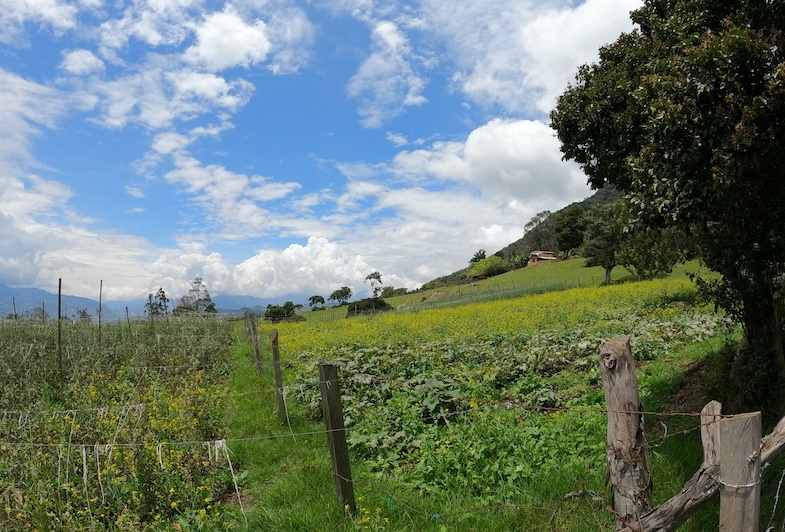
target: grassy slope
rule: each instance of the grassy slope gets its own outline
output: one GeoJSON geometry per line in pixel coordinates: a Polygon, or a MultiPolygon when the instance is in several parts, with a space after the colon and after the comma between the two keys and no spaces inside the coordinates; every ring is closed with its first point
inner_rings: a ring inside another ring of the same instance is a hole
{"type": "MultiPolygon", "coordinates": [[[[579,287],[588,287],[599,286],[604,279],[604,273],[602,267],[585,267],[585,259],[580,258],[564,261],[557,261],[519,269],[470,284],[444,287],[438,289],[412,293],[386,299],[394,308],[404,310],[414,310],[444,307],[494,299],[507,299],[528,294],[543,293],[579,287]]],[[[308,311],[301,313],[307,321],[330,322],[346,317],[346,306],[317,311],[308,311]]],[[[702,271],[696,261],[685,264],[677,265],[670,277],[683,278],[687,272],[702,271]]],[[[622,282],[635,279],[624,267],[616,267],[612,273],[613,282],[622,282]]]]}
{"type": "MultiPolygon", "coordinates": [[[[239,463],[249,471],[248,489],[251,493],[248,503],[252,529],[311,530],[361,530],[368,526],[377,530],[510,530],[521,529],[596,530],[610,523],[604,510],[583,503],[561,499],[569,492],[587,485],[603,490],[601,468],[586,472],[579,485],[568,474],[526,494],[516,501],[516,508],[470,511],[473,501],[457,492],[445,498],[418,497],[398,481],[387,478],[369,481],[375,478],[362,461],[354,461],[355,477],[369,484],[357,483],[361,515],[380,517],[369,521],[345,520],[335,502],[330,480],[329,461],[323,434],[248,442],[232,446],[239,463]],[[411,508],[397,498],[402,492],[412,502],[411,508]],[[390,522],[384,522],[381,516],[393,517],[390,522]]],[[[705,357],[722,350],[722,338],[696,343],[674,351],[665,359],[652,360],[641,365],[639,376],[648,409],[672,408],[674,394],[688,379],[689,369],[705,357]]],[[[661,502],[678,491],[700,462],[700,440],[696,430],[678,438],[656,440],[663,435],[658,419],[649,421],[650,439],[656,442],[652,459],[655,477],[655,502],[661,502]]],[[[234,376],[236,386],[243,394],[232,438],[252,437],[261,433],[285,434],[287,430],[275,418],[273,385],[269,376],[260,378],[247,368],[234,376]]],[[[602,276],[598,269],[583,268],[580,261],[575,260],[524,269],[481,282],[486,291],[509,289],[510,285],[541,286],[596,285],[602,276]]],[[[320,432],[321,424],[304,421],[303,408],[290,402],[293,433],[320,432]]],[[[711,504],[683,530],[702,530],[716,528],[716,504],[711,504]]],[[[316,312],[328,321],[346,322],[336,310],[316,312]]],[[[390,299],[391,304],[418,304],[417,295],[390,299]]],[[[670,434],[688,426],[677,420],[665,419],[670,434]]],[[[686,271],[696,271],[697,265],[679,267],[671,276],[682,279],[686,271]]],[[[442,298],[461,296],[459,288],[455,288],[442,298]]],[[[246,347],[240,347],[238,359],[247,359],[246,347]]],[[[693,399],[699,404],[705,399],[699,390],[693,399]]],[[[620,279],[629,274],[617,269],[615,278],[620,279]]],[[[304,325],[291,324],[292,333],[304,325]]]]}

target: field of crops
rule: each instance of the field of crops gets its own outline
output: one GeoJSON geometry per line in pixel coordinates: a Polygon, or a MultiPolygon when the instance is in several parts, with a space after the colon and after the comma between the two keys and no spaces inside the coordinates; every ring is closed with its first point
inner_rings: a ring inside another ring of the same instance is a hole
{"type": "MultiPolygon", "coordinates": [[[[361,475],[357,486],[386,486],[383,490],[367,489],[367,496],[377,498],[375,510],[356,519],[357,528],[386,524],[396,530],[432,529],[422,515],[436,516],[445,530],[576,529],[594,530],[614,524],[611,514],[588,501],[577,514],[565,507],[555,513],[560,498],[572,492],[604,494],[605,436],[604,399],[596,361],[600,344],[620,334],[631,334],[634,355],[644,369],[640,376],[644,405],[661,406],[660,392],[678,381],[686,364],[696,355],[695,347],[719,349],[732,330],[730,323],[711,309],[695,304],[695,292],[689,281],[671,279],[598,288],[585,288],[436,310],[405,312],[326,323],[277,324],[282,348],[288,363],[288,383],[303,406],[303,414],[317,419],[322,411],[316,381],[318,362],[327,361],[340,366],[349,441],[361,475]]],[[[662,470],[676,490],[680,480],[666,464],[662,470]]],[[[667,419],[663,422],[672,425],[685,421],[667,419]]]]}
{"type": "Polygon", "coordinates": [[[187,529],[196,525],[221,530],[227,520],[221,502],[233,496],[233,477],[227,465],[227,449],[220,441],[226,434],[224,405],[227,394],[226,377],[232,367],[230,324],[215,321],[194,320],[103,326],[101,331],[94,325],[66,322],[59,332],[56,324],[2,322],[0,340],[2,387],[0,391],[0,528],[20,530],[171,530],[173,523],[187,529]]]}
{"type": "MultiPolygon", "coordinates": [[[[486,530],[596,530],[613,526],[605,488],[605,405],[596,361],[599,345],[619,334],[631,334],[646,409],[658,411],[682,379],[687,364],[723,346],[733,329],[724,317],[697,303],[693,286],[681,278],[597,288],[584,288],[433,310],[409,311],[328,322],[278,323],[288,411],[286,424],[277,419],[271,375],[257,375],[242,324],[215,320],[165,320],[105,326],[65,323],[60,332],[54,324],[3,322],[0,331],[2,366],[0,469],[1,495],[0,528],[27,530],[486,530]],[[317,365],[323,360],[339,365],[358,512],[348,518],[335,500],[321,412],[317,365]]],[[[670,450],[700,456],[694,432],[674,437],[675,429],[693,428],[694,419],[651,416],[657,498],[663,499],[679,489],[695,464],[674,461],[670,450]]],[[[273,327],[264,323],[259,327],[263,340],[273,327]]]]}

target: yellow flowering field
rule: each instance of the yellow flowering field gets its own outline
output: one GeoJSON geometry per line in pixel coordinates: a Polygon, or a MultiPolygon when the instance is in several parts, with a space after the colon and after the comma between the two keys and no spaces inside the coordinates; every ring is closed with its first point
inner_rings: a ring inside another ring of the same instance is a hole
{"type": "Polygon", "coordinates": [[[599,288],[581,288],[524,297],[435,310],[406,311],[327,322],[309,322],[269,324],[260,325],[260,332],[268,332],[275,327],[279,331],[282,356],[293,355],[307,351],[318,357],[325,349],[340,345],[377,345],[395,343],[427,342],[446,337],[456,338],[486,335],[535,332],[550,329],[559,324],[598,326],[615,322],[621,313],[649,311],[668,314],[670,308],[659,304],[665,299],[677,300],[681,297],[694,297],[694,286],[686,279],[666,279],[643,282],[628,283],[599,288]]]}

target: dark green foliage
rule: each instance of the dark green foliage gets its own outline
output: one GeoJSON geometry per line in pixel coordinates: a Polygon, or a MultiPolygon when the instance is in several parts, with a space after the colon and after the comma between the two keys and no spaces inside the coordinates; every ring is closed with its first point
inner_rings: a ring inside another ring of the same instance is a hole
{"type": "Polygon", "coordinates": [[[471,265],[467,274],[469,277],[473,277],[477,275],[482,275],[489,277],[502,274],[512,270],[513,266],[511,262],[504,259],[497,255],[493,255],[472,264],[471,265]]]}
{"type": "Polygon", "coordinates": [[[471,277],[467,278],[468,268],[464,268],[448,275],[437,278],[424,284],[421,288],[421,290],[431,290],[446,286],[453,286],[471,283],[471,277]]]}
{"type": "Polygon", "coordinates": [[[559,211],[555,215],[555,229],[558,246],[558,250],[569,255],[572,250],[577,250],[583,244],[584,236],[587,227],[586,216],[586,210],[579,204],[575,203],[559,211]]]}
{"type": "Polygon", "coordinates": [[[163,288],[159,288],[155,294],[148,294],[148,301],[145,305],[145,313],[152,317],[166,316],[168,313],[168,305],[171,300],[167,297],[163,288]]]}
{"type": "Polygon", "coordinates": [[[649,227],[676,226],[693,233],[705,264],[723,276],[735,298],[717,300],[717,304],[730,310],[740,304],[740,318],[750,347],[747,355],[756,358],[755,371],[771,376],[762,390],[777,390],[780,395],[780,412],[785,406],[785,353],[776,284],[785,271],[785,180],[785,151],[781,143],[785,133],[785,5],[781,2],[740,2],[697,0],[650,0],[631,15],[639,28],[600,50],[600,62],[581,67],[575,83],[560,98],[551,118],[566,157],[579,162],[594,187],[610,182],[628,196],[641,223],[649,227]]]}
{"type": "Polygon", "coordinates": [[[396,288],[392,286],[385,286],[381,292],[381,297],[384,298],[394,297],[404,295],[408,293],[407,289],[403,287],[399,288],[396,288]]]}
{"type": "Polygon", "coordinates": [[[676,263],[684,262],[696,256],[697,252],[693,238],[680,227],[654,228],[634,225],[628,228],[628,233],[625,244],[618,254],[618,263],[643,279],[650,279],[656,276],[670,272],[676,263]]]}
{"type": "Polygon", "coordinates": [[[281,306],[269,304],[264,315],[264,319],[273,323],[278,323],[284,321],[305,321],[304,317],[298,315],[297,312],[304,306],[300,304],[295,304],[291,301],[287,301],[281,306]]]}
{"type": "Polygon", "coordinates": [[[77,309],[78,320],[80,323],[87,324],[92,324],[92,316],[87,309],[81,309],[77,309]]]}
{"type": "Polygon", "coordinates": [[[486,258],[486,253],[485,249],[481,249],[476,252],[475,252],[473,256],[470,260],[469,262],[471,263],[475,263],[481,260],[486,258]]]}
{"type": "Polygon", "coordinates": [[[555,252],[559,251],[559,244],[556,233],[556,219],[549,210],[539,213],[527,223],[524,229],[525,233],[529,235],[529,241],[532,249],[525,253],[527,256],[531,251],[540,250],[546,250],[555,252]]]}
{"type": "MultiPolygon", "coordinates": [[[[549,228],[547,224],[540,230],[535,229],[525,233],[522,238],[501,249],[498,253],[518,267],[525,266],[531,252],[538,250],[544,250],[567,253],[573,248],[572,244],[577,240],[577,230],[573,241],[569,239],[563,244],[559,239],[560,230],[566,235],[574,230],[566,226],[570,218],[569,214],[563,221],[560,227],[558,220],[564,211],[573,209],[577,204],[587,210],[594,206],[614,202],[621,198],[621,194],[612,187],[608,186],[595,192],[592,196],[579,203],[573,204],[551,214],[549,218],[553,220],[553,228],[549,228]],[[552,230],[553,234],[547,238],[542,234],[552,230]],[[552,244],[555,238],[556,243],[552,244]]],[[[580,240],[582,244],[583,237],[581,233],[580,240]]]]}
{"type": "Polygon", "coordinates": [[[344,286],[332,292],[328,299],[329,300],[334,300],[340,305],[344,304],[350,299],[353,294],[351,288],[347,286],[344,286]]]}
{"type": "Polygon", "coordinates": [[[379,297],[375,297],[371,298],[367,298],[354,302],[350,303],[347,309],[347,318],[363,315],[373,314],[393,310],[393,307],[383,299],[379,297]]]}
{"type": "Polygon", "coordinates": [[[320,295],[314,295],[309,298],[309,306],[314,310],[321,308],[321,306],[325,304],[325,298],[320,295]]]}
{"type": "Polygon", "coordinates": [[[587,266],[600,266],[604,268],[605,274],[604,284],[611,284],[611,271],[618,263],[617,255],[624,244],[627,218],[625,205],[621,202],[595,207],[587,217],[587,224],[586,241],[583,248],[583,255],[586,259],[587,266]]]}

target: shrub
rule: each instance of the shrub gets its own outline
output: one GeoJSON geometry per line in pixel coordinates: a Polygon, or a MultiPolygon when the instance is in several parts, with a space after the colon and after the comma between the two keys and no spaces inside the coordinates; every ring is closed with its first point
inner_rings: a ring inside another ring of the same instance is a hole
{"type": "Polygon", "coordinates": [[[513,263],[496,255],[493,255],[489,257],[478,261],[471,265],[468,272],[468,276],[472,277],[476,275],[484,275],[488,277],[505,273],[514,269],[513,263]]]}
{"type": "Polygon", "coordinates": [[[392,306],[381,298],[377,297],[378,298],[366,298],[349,304],[347,311],[347,318],[355,316],[373,314],[393,310],[392,306]]]}

